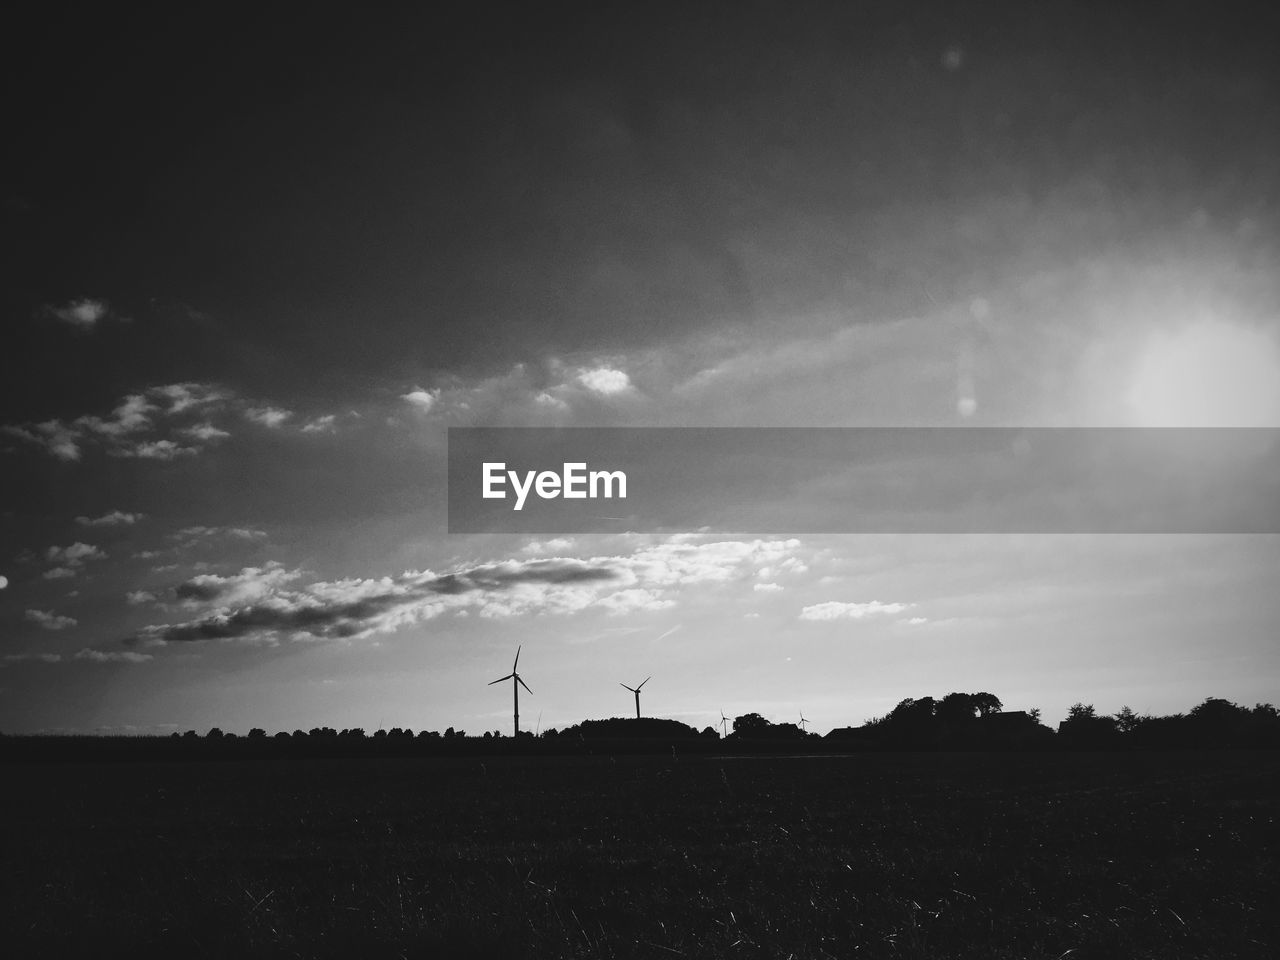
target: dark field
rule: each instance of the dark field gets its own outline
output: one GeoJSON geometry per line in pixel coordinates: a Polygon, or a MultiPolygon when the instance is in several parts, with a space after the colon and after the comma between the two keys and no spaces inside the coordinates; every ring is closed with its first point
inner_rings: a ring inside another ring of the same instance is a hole
{"type": "Polygon", "coordinates": [[[9,956],[64,955],[467,957],[1130,957],[1280,957],[1277,808],[1280,804],[1280,754],[892,754],[815,758],[561,758],[5,764],[3,943],[19,947],[9,956]]]}

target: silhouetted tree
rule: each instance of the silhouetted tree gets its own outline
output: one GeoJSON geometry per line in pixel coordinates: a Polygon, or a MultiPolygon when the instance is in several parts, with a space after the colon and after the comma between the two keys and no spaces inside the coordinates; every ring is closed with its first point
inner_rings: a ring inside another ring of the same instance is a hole
{"type": "Polygon", "coordinates": [[[732,725],[734,734],[744,737],[757,737],[764,736],[772,724],[759,713],[752,712],[734,719],[732,725]]]}
{"type": "Polygon", "coordinates": [[[1069,708],[1067,717],[1059,724],[1058,733],[1069,742],[1079,745],[1102,746],[1113,740],[1117,732],[1117,719],[1110,716],[1098,716],[1093,706],[1076,703],[1069,708]]]}
{"type": "Polygon", "coordinates": [[[260,728],[252,728],[249,732],[248,737],[251,739],[266,739],[266,733],[264,729],[260,728]]]}
{"type": "Polygon", "coordinates": [[[931,697],[924,697],[919,699],[907,698],[899,702],[886,718],[889,725],[903,729],[923,730],[932,728],[937,702],[931,697]]]}
{"type": "Polygon", "coordinates": [[[994,713],[1000,712],[1003,708],[1003,704],[1001,700],[993,694],[986,692],[980,692],[972,695],[972,701],[978,712],[979,716],[988,716],[994,713]]]}
{"type": "Polygon", "coordinates": [[[954,692],[946,694],[936,705],[935,714],[939,719],[945,722],[958,722],[974,719],[978,711],[973,695],[964,693],[954,692]]]}
{"type": "Polygon", "coordinates": [[[1115,715],[1115,719],[1117,728],[1121,734],[1129,734],[1134,732],[1141,722],[1141,718],[1128,706],[1124,705],[1119,712],[1115,715]]]}
{"type": "Polygon", "coordinates": [[[217,727],[212,727],[206,735],[206,739],[222,739],[224,735],[223,731],[217,727]]]}

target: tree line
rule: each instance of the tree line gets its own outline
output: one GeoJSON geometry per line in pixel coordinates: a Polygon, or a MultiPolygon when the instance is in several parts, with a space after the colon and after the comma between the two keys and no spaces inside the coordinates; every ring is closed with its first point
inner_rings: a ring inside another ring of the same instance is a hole
{"type": "Polygon", "coordinates": [[[700,730],[678,721],[660,718],[614,718],[582,721],[567,727],[521,733],[517,739],[492,730],[473,735],[451,726],[442,732],[395,727],[370,733],[361,728],[316,727],[268,734],[264,728],[254,728],[244,737],[214,727],[203,734],[193,730],[164,737],[21,737],[0,735],[0,752],[9,757],[66,755],[185,756],[226,757],[255,755],[341,756],[458,755],[512,752],[567,753],[684,751],[698,754],[720,750],[834,752],[859,750],[1070,749],[1136,749],[1280,747],[1280,711],[1268,702],[1245,708],[1225,699],[1209,697],[1186,713],[1158,716],[1138,713],[1126,706],[1114,715],[1099,714],[1092,704],[1075,703],[1055,729],[1041,723],[1040,710],[1004,711],[1002,701],[993,694],[952,692],[942,697],[905,698],[885,715],[820,735],[789,722],[774,723],[755,711],[735,717],[727,736],[711,725],[700,730]]]}

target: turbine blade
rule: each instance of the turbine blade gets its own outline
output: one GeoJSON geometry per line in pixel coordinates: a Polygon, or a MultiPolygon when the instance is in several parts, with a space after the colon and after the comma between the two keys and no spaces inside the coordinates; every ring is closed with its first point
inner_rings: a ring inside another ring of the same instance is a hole
{"type": "Polygon", "coordinates": [[[512,678],[515,674],[511,674],[498,679],[499,680],[491,681],[488,685],[492,685],[503,682],[507,680],[512,678]]]}
{"type": "Polygon", "coordinates": [[[517,653],[515,657],[515,661],[513,663],[513,675],[517,668],[519,656],[521,651],[522,645],[518,645],[517,653]]]}
{"type": "Polygon", "coordinates": [[[619,684],[624,687],[626,689],[634,693],[635,692],[635,688],[631,688],[625,684],[621,683],[619,684]]]}
{"type": "Polygon", "coordinates": [[[637,690],[640,688],[652,678],[650,677],[646,677],[646,679],[638,685],[637,690]]]}
{"type": "Polygon", "coordinates": [[[515,677],[517,683],[524,687],[525,690],[532,696],[532,691],[519,676],[515,677]]]}

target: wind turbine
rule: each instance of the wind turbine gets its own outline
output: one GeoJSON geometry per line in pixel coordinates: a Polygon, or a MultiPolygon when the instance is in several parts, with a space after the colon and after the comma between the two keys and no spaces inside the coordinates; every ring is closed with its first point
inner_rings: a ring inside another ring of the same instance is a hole
{"type": "Polygon", "coordinates": [[[519,687],[523,686],[531,696],[532,692],[516,672],[521,646],[518,646],[512,672],[508,675],[491,682],[487,685],[492,685],[509,680],[513,680],[514,727],[514,737],[518,738],[519,732],[519,720],[518,697],[519,687]]]}
{"type": "Polygon", "coordinates": [[[807,729],[806,725],[809,721],[806,720],[803,715],[803,711],[801,709],[800,714],[800,719],[799,724],[802,730],[802,732],[807,733],[807,729]]]}
{"type": "Polygon", "coordinates": [[[722,734],[723,738],[727,738],[727,719],[724,714],[721,708],[720,715],[721,713],[722,734]]]}
{"type": "Polygon", "coordinates": [[[635,695],[636,713],[637,720],[640,718],[640,691],[644,684],[648,682],[651,677],[647,677],[644,681],[640,683],[637,687],[633,688],[625,684],[620,683],[621,686],[630,691],[635,695]]]}

